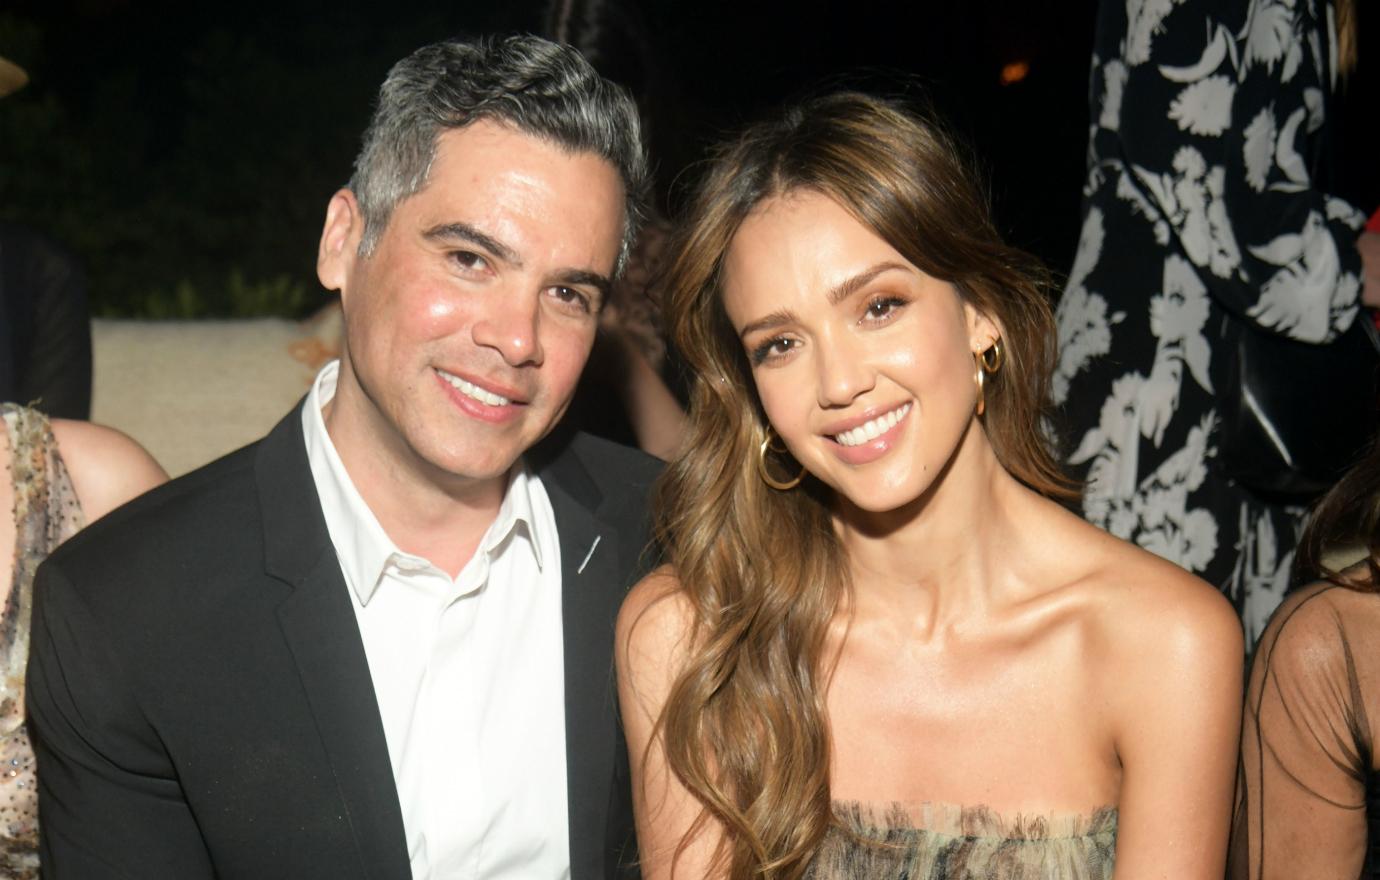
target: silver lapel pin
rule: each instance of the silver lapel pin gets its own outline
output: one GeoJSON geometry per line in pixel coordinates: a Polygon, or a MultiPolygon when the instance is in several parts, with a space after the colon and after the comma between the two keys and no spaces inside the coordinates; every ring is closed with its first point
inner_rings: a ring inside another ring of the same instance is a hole
{"type": "Polygon", "coordinates": [[[602,535],[597,535],[582,562],[577,570],[577,575],[583,572],[594,553],[601,540],[602,535]]]}

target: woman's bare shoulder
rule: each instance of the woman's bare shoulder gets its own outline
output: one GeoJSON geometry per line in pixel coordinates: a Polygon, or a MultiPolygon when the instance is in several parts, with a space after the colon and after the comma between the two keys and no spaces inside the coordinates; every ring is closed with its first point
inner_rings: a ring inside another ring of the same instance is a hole
{"type": "Polygon", "coordinates": [[[88,522],[96,520],[115,508],[167,480],[167,474],[146,450],[131,438],[116,429],[83,421],[52,419],[51,425],[61,455],[88,522]]]}
{"type": "Polygon", "coordinates": [[[674,570],[669,565],[663,565],[647,575],[634,586],[625,599],[619,612],[617,624],[618,645],[622,654],[625,649],[633,649],[639,654],[667,654],[685,637],[693,619],[693,609],[674,570]]]}
{"type": "Polygon", "coordinates": [[[1088,691],[1084,696],[1106,724],[1112,747],[1127,774],[1138,773],[1137,788],[1141,795],[1157,789],[1153,779],[1160,771],[1161,757],[1189,746],[1212,758],[1203,772],[1221,775],[1238,736],[1244,657],[1243,633],[1234,608],[1219,591],[1181,567],[1081,521],[1065,534],[1074,540],[1062,549],[1081,548],[1068,570],[1084,637],[1080,659],[1088,691]],[[1152,769],[1149,785],[1141,770],[1152,769]]]}
{"type": "Polygon", "coordinates": [[[658,716],[688,653],[688,637],[693,619],[692,607],[672,569],[663,566],[642,579],[629,593],[620,610],[616,626],[615,658],[622,710],[633,740],[647,731],[645,726],[658,716]]]}
{"type": "Polygon", "coordinates": [[[1088,594],[1102,649],[1116,656],[1130,652],[1143,659],[1175,654],[1189,661],[1240,665],[1243,650],[1241,625],[1233,607],[1222,593],[1184,568],[1086,523],[1079,523],[1084,552],[1077,576],[1080,588],[1088,594]]]}

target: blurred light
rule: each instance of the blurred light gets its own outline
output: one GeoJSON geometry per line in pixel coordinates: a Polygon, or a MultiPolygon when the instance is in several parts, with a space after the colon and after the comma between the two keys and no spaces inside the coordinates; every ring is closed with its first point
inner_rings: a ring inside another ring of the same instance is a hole
{"type": "Polygon", "coordinates": [[[1004,86],[1013,84],[1021,81],[1025,79],[1029,72],[1030,67],[1029,63],[1023,60],[1018,60],[1004,65],[1000,74],[1000,83],[1004,86]]]}

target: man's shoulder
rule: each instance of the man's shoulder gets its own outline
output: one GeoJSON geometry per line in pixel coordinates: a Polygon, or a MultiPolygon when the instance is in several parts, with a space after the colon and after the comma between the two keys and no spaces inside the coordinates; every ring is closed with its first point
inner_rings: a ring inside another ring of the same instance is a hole
{"type": "Polygon", "coordinates": [[[62,544],[50,557],[55,566],[74,573],[89,569],[99,572],[133,568],[159,560],[174,567],[200,555],[207,540],[234,542],[237,535],[251,535],[249,523],[257,521],[258,502],[255,487],[255,453],[259,444],[254,443],[158,487],[101,518],[62,544]]]}
{"type": "Polygon", "coordinates": [[[597,516],[638,523],[638,528],[646,528],[645,519],[653,487],[664,466],[662,461],[639,450],[582,432],[573,432],[560,438],[558,444],[545,443],[534,451],[528,463],[534,465],[544,484],[558,486],[579,504],[597,516]]]}
{"type": "Polygon", "coordinates": [[[568,452],[577,457],[601,489],[623,486],[645,490],[651,486],[666,465],[663,461],[638,449],[630,447],[584,432],[573,432],[568,441],[568,452]]]}
{"type": "Polygon", "coordinates": [[[573,432],[561,438],[559,445],[544,443],[529,456],[527,463],[535,468],[547,490],[558,489],[551,497],[559,529],[571,524],[571,517],[592,517],[612,528],[638,552],[648,543],[651,526],[650,501],[653,487],[664,465],[661,461],[638,450],[587,434],[573,432]]]}

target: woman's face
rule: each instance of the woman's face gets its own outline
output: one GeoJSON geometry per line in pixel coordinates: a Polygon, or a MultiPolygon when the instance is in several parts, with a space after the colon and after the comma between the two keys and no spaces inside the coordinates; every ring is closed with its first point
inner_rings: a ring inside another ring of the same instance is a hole
{"type": "Polygon", "coordinates": [[[879,512],[897,509],[922,495],[953,456],[975,414],[974,352],[985,350],[998,335],[995,325],[961,300],[953,286],[925,274],[833,200],[815,192],[796,192],[764,202],[747,218],[732,241],[725,260],[723,293],[726,311],[744,347],[766,415],[795,458],[814,475],[862,509],[879,512]]]}

